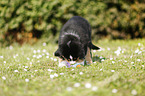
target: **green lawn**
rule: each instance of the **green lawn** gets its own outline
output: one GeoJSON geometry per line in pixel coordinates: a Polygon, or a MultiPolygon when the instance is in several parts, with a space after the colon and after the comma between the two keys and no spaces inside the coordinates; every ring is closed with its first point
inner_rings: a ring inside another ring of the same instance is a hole
{"type": "Polygon", "coordinates": [[[132,95],[141,96],[145,96],[145,67],[144,69],[145,63],[145,39],[140,39],[136,40],[119,41],[121,40],[114,41],[102,40],[94,44],[102,48],[98,51],[92,51],[94,63],[92,65],[79,68],[60,68],[56,65],[58,65],[58,58],[54,57],[53,54],[57,48],[57,44],[45,44],[46,40],[40,41],[36,44],[32,46],[26,44],[21,47],[15,44],[15,45],[5,48],[0,48],[0,96],[134,96],[132,95]]]}

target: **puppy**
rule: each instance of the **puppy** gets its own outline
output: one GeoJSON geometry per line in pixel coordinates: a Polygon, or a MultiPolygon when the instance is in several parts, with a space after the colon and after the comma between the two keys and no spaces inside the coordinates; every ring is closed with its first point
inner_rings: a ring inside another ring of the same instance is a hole
{"type": "Polygon", "coordinates": [[[91,64],[92,63],[91,54],[91,49],[95,49],[97,50],[100,48],[92,44],[91,39],[91,29],[90,25],[87,20],[79,16],[75,16],[73,17],[65,23],[60,32],[59,40],[58,43],[59,45],[57,51],[55,52],[55,56],[56,56],[60,58],[59,63],[64,60],[68,60],[68,61],[72,60],[74,61],[81,62],[85,59],[87,63],[87,64],[91,64]]]}

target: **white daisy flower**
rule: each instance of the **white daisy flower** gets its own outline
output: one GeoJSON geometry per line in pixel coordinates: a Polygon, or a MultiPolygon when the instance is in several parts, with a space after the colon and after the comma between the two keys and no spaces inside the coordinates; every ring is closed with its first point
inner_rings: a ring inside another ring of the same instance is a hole
{"type": "Polygon", "coordinates": [[[4,76],[1,78],[4,80],[6,80],[6,77],[4,76]]]}
{"type": "Polygon", "coordinates": [[[41,52],[38,48],[37,52],[40,53],[41,52]]]}
{"type": "Polygon", "coordinates": [[[113,89],[112,92],[113,93],[117,93],[118,90],[117,89],[113,89]]]}
{"type": "Polygon", "coordinates": [[[12,50],[13,48],[13,46],[10,46],[9,49],[12,50]]]}
{"type": "Polygon", "coordinates": [[[72,91],[72,87],[67,87],[66,90],[68,91],[72,91]]]}
{"type": "Polygon", "coordinates": [[[83,72],[78,73],[81,75],[83,75],[83,72]]]}
{"type": "Polygon", "coordinates": [[[24,69],[24,71],[27,71],[27,69],[24,69]]]}
{"type": "Polygon", "coordinates": [[[60,73],[60,75],[64,75],[64,73],[60,73]]]}
{"type": "Polygon", "coordinates": [[[74,87],[79,87],[80,85],[80,83],[76,83],[75,82],[74,87]]]}
{"type": "Polygon", "coordinates": [[[27,57],[27,60],[29,60],[31,59],[27,57]]]}
{"type": "Polygon", "coordinates": [[[137,95],[137,91],[135,89],[131,91],[132,96],[133,95],[137,95]]]}
{"type": "Polygon", "coordinates": [[[25,66],[25,68],[28,68],[28,66],[25,66]]]}
{"type": "Polygon", "coordinates": [[[6,63],[6,61],[3,62],[6,63]]]}
{"type": "Polygon", "coordinates": [[[35,50],[33,50],[33,53],[37,53],[37,51],[35,50]]]}
{"type": "Polygon", "coordinates": [[[74,71],[74,69],[70,70],[73,71],[74,71]]]}
{"type": "Polygon", "coordinates": [[[127,62],[125,59],[124,62],[127,62]]]}
{"type": "Polygon", "coordinates": [[[131,59],[133,56],[130,56],[131,59]]]}
{"type": "Polygon", "coordinates": [[[46,58],[49,58],[49,56],[46,56],[46,58]]]}
{"type": "Polygon", "coordinates": [[[46,50],[44,48],[42,52],[44,52],[45,54],[46,50]]]}
{"type": "Polygon", "coordinates": [[[91,88],[92,85],[90,83],[86,83],[85,86],[85,88],[91,88]]]}
{"type": "Polygon", "coordinates": [[[139,51],[138,54],[141,54],[142,52],[143,51],[139,51]]]}
{"type": "Polygon", "coordinates": [[[113,60],[113,58],[110,58],[110,60],[113,60]]]}
{"type": "Polygon", "coordinates": [[[139,51],[139,49],[138,49],[134,51],[136,52],[134,53],[138,53],[139,51]]]}
{"type": "Polygon", "coordinates": [[[95,51],[97,50],[93,50],[93,53],[97,52],[95,51]]]}
{"type": "Polygon", "coordinates": [[[142,60],[138,59],[136,60],[140,62],[142,60]]]}
{"type": "Polygon", "coordinates": [[[120,55],[121,47],[118,47],[118,49],[114,52],[118,57],[120,55]]]}
{"type": "Polygon", "coordinates": [[[48,51],[46,54],[47,55],[49,55],[48,51]]]}
{"type": "Polygon", "coordinates": [[[35,55],[33,55],[33,58],[37,56],[35,55]]]}
{"type": "Polygon", "coordinates": [[[116,61],[112,61],[113,65],[115,62],[116,61]]]}
{"type": "Polygon", "coordinates": [[[54,61],[57,61],[56,57],[55,59],[54,57],[54,61]]]}
{"type": "Polygon", "coordinates": [[[14,72],[20,72],[18,70],[14,70],[14,72]]]}
{"type": "Polygon", "coordinates": [[[53,79],[54,77],[54,75],[50,75],[50,78],[53,79]]]}
{"type": "Polygon", "coordinates": [[[48,69],[49,73],[50,72],[54,71],[52,69],[48,69]]]}
{"type": "Polygon", "coordinates": [[[17,53],[16,56],[19,56],[17,53]]]}
{"type": "Polygon", "coordinates": [[[110,48],[107,48],[107,50],[110,50],[110,48]]]}
{"type": "Polygon", "coordinates": [[[54,76],[57,77],[58,77],[58,74],[54,73],[54,76]]]}
{"type": "Polygon", "coordinates": [[[115,70],[111,70],[111,72],[115,72],[115,70]]]}
{"type": "Polygon", "coordinates": [[[16,56],[13,56],[13,58],[16,58],[16,56]]]}
{"type": "Polygon", "coordinates": [[[29,82],[29,79],[25,79],[25,82],[29,82]]]}
{"type": "Polygon", "coordinates": [[[46,46],[46,43],[44,41],[43,46],[46,46]]]}
{"type": "Polygon", "coordinates": [[[98,89],[98,87],[94,86],[92,87],[92,91],[97,91],[98,89]]]}
{"type": "Polygon", "coordinates": [[[0,56],[0,58],[3,58],[3,56],[0,56]]]}

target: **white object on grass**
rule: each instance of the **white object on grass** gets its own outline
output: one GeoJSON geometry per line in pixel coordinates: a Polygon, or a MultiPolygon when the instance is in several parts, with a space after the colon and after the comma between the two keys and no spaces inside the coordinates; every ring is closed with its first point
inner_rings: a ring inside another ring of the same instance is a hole
{"type": "Polygon", "coordinates": [[[67,61],[64,61],[60,62],[58,66],[61,67],[67,66],[67,61]]]}
{"type": "Polygon", "coordinates": [[[70,67],[76,67],[78,65],[83,65],[84,67],[84,61],[80,62],[72,61],[68,62],[64,60],[65,61],[60,62],[58,66],[59,67],[64,67],[64,66],[69,68],[70,67]],[[69,64],[69,65],[68,66],[68,64],[69,64]]]}

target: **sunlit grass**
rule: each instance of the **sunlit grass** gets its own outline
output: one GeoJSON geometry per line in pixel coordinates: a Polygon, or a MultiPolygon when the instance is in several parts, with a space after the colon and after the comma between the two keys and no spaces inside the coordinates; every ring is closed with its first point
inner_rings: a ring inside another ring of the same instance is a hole
{"type": "Polygon", "coordinates": [[[39,41],[37,44],[32,46],[28,45],[23,45],[22,47],[18,46],[12,46],[5,48],[0,48],[0,96],[21,96],[25,95],[42,96],[68,96],[66,95],[73,96],[97,96],[95,95],[102,96],[130,96],[132,95],[145,96],[145,67],[144,69],[145,63],[145,39],[136,40],[120,41],[121,40],[114,41],[102,40],[95,44],[102,49],[98,51],[92,51],[93,57],[93,63],[92,65],[79,68],[60,68],[56,65],[58,65],[58,58],[54,57],[53,54],[57,48],[57,44],[47,44],[43,41],[39,41]]]}

